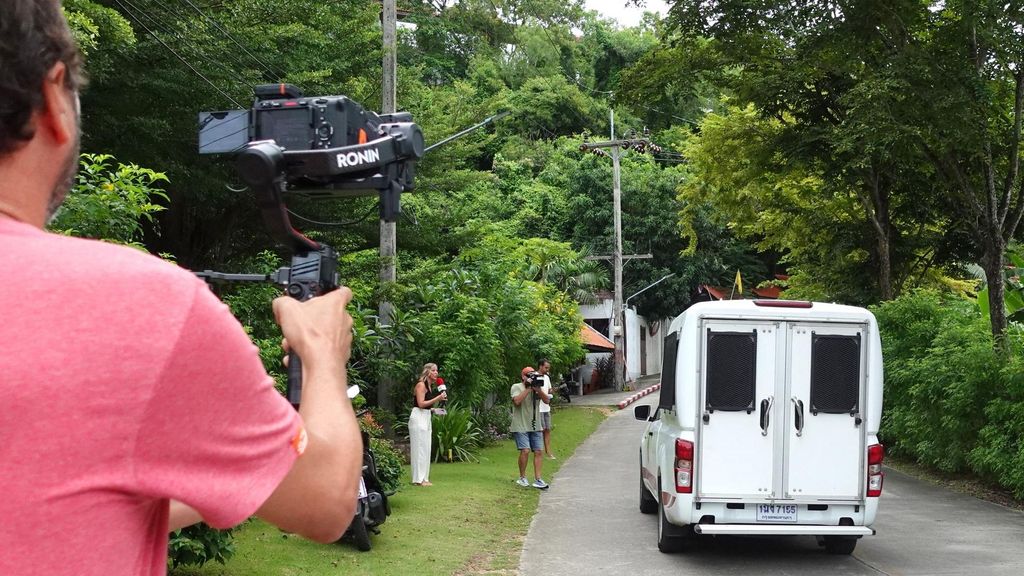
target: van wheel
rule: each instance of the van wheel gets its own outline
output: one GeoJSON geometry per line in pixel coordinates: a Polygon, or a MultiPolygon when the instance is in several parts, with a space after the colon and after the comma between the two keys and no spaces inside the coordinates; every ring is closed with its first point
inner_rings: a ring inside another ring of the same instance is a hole
{"type": "Polygon", "coordinates": [[[839,555],[850,555],[855,549],[857,542],[857,537],[835,536],[824,536],[824,546],[828,554],[839,555]]]}
{"type": "MultiPolygon", "coordinates": [[[[667,521],[664,509],[664,505],[657,504],[658,520],[658,550],[664,553],[672,553],[684,551],[688,542],[687,533],[690,527],[679,527],[674,525],[667,521]]],[[[659,482],[659,494],[661,487],[659,482]]]]}
{"type": "Polygon", "coordinates": [[[651,514],[656,512],[658,507],[658,503],[654,496],[649,491],[644,484],[642,475],[643,471],[641,466],[640,490],[639,509],[642,514],[651,514]]]}

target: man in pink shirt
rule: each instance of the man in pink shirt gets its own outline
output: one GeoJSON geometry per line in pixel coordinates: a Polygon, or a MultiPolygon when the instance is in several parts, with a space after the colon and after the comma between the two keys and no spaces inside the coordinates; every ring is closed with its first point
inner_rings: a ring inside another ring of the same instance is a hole
{"type": "Polygon", "coordinates": [[[254,513],[279,527],[324,543],[338,539],[352,518],[362,462],[358,426],[346,394],[352,323],[345,310],[351,295],[346,288],[303,303],[285,297],[272,306],[287,347],[303,359],[303,395],[299,414],[275,391],[253,345],[229,311],[189,272],[132,249],[45,233],[42,229],[69,190],[78,160],[80,59],[57,0],[2,0],[0,9],[0,269],[6,274],[0,288],[0,574],[147,575],[165,573],[168,531],[203,520],[217,528],[235,525],[254,513]]]}

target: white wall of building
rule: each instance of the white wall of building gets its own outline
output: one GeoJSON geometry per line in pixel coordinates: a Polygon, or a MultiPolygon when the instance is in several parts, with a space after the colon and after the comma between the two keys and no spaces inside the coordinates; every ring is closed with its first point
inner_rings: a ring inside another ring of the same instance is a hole
{"type": "MultiPolygon", "coordinates": [[[[660,373],[661,369],[663,350],[663,340],[672,319],[650,322],[637,314],[635,310],[631,308],[625,311],[625,355],[626,381],[632,381],[644,375],[660,373]],[[641,358],[641,349],[645,352],[646,360],[641,358]],[[650,326],[654,324],[654,335],[650,331],[650,326]]],[[[610,297],[595,304],[580,306],[581,315],[587,320],[599,319],[611,322],[613,301],[610,297]]],[[[580,376],[582,382],[588,382],[596,360],[607,355],[592,353],[587,355],[586,365],[582,368],[580,376]]],[[[615,340],[613,334],[606,334],[611,340],[615,340]]]]}
{"type": "Polygon", "coordinates": [[[580,305],[580,310],[581,314],[584,319],[601,319],[610,320],[612,316],[612,307],[613,301],[610,299],[605,299],[596,304],[580,305]]]}

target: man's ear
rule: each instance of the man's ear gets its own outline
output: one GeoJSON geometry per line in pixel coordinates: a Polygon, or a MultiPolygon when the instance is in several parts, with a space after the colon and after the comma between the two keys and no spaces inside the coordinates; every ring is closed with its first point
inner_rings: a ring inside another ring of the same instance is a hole
{"type": "Polygon", "coordinates": [[[57,62],[50,70],[44,78],[42,89],[44,101],[38,116],[38,129],[45,131],[47,136],[52,137],[57,145],[63,145],[70,141],[74,138],[77,120],[72,96],[65,84],[67,69],[63,62],[57,62]]]}

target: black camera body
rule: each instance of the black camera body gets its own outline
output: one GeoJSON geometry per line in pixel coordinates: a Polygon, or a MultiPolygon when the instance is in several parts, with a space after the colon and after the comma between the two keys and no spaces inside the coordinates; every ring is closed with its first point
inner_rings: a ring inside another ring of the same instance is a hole
{"type": "Polygon", "coordinates": [[[272,140],[284,151],[316,150],[363,144],[379,137],[380,125],[394,123],[413,123],[410,113],[400,113],[380,115],[366,110],[356,102],[345,96],[320,96],[304,97],[297,87],[287,84],[257,85],[254,90],[255,100],[251,109],[208,112],[199,113],[199,154],[217,154],[238,152],[253,141],[272,140]]]}
{"type": "Polygon", "coordinates": [[[527,374],[526,379],[526,386],[533,388],[541,388],[545,384],[544,375],[536,371],[532,371],[527,374]]]}
{"type": "Polygon", "coordinates": [[[326,96],[311,98],[293,98],[257,100],[252,110],[253,140],[274,140],[283,150],[304,150],[321,149],[344,146],[359,141],[359,130],[364,129],[363,143],[366,141],[365,130],[367,119],[363,109],[345,96],[326,96]]]}
{"type": "MultiPolygon", "coordinates": [[[[425,146],[422,132],[409,113],[378,114],[367,110],[346,96],[304,96],[298,88],[285,83],[255,86],[255,99],[251,109],[199,113],[199,154],[243,153],[257,144],[269,141],[283,157],[280,168],[284,173],[289,192],[316,198],[330,198],[372,195],[384,190],[393,190],[397,193],[412,190],[415,172],[414,164],[423,155],[425,146]]],[[[258,171],[260,162],[239,167],[243,177],[254,169],[258,171]]],[[[397,199],[394,207],[389,207],[389,212],[397,212],[397,199]]]]}

